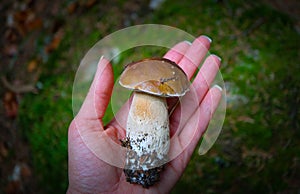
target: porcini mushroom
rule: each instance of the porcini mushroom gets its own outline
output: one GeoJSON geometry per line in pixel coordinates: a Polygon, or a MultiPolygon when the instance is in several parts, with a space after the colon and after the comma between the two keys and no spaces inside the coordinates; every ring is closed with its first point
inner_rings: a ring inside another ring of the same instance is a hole
{"type": "Polygon", "coordinates": [[[159,174],[168,159],[168,153],[170,144],[169,125],[169,117],[166,100],[166,97],[177,97],[182,96],[187,92],[190,83],[184,71],[175,63],[167,59],[162,58],[160,59],[146,59],[129,64],[122,73],[119,81],[120,85],[126,88],[134,90],[133,97],[128,116],[126,130],[126,140],[122,141],[123,146],[129,148],[128,150],[124,171],[127,181],[131,183],[139,184],[146,188],[152,185],[159,180],[159,174]]]}

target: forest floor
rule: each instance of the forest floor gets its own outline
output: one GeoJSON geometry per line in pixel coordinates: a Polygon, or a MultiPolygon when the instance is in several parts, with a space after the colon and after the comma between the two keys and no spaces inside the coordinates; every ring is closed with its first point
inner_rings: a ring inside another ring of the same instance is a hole
{"type": "MultiPolygon", "coordinates": [[[[2,102],[0,113],[0,193],[51,193],[53,184],[58,180],[64,182],[57,187],[62,191],[66,188],[67,172],[57,178],[55,173],[45,178],[45,174],[58,166],[62,168],[55,171],[66,171],[66,164],[54,164],[66,160],[66,153],[60,154],[65,156],[52,155],[50,148],[43,148],[39,142],[44,142],[39,137],[53,138],[39,132],[34,135],[28,128],[51,128],[52,123],[55,127],[67,126],[72,118],[71,105],[66,105],[67,113],[63,113],[63,123],[54,123],[50,120],[48,124],[37,126],[33,122],[42,122],[61,109],[51,108],[54,103],[69,104],[71,88],[61,87],[65,84],[71,86],[77,66],[84,53],[100,38],[118,29],[133,25],[151,21],[159,23],[159,17],[167,17],[162,10],[158,11],[151,9],[147,0],[121,1],[116,0],[100,2],[96,0],[83,1],[79,0],[62,2],[58,0],[50,1],[39,1],[25,0],[12,3],[8,0],[2,0],[0,7],[1,43],[0,86],[0,95],[2,102]],[[40,149],[50,155],[52,164],[48,164],[44,155],[39,156],[40,149]],[[88,41],[81,43],[74,41],[80,36],[89,35],[88,41]],[[42,116],[47,109],[51,113],[46,119],[42,116]],[[40,105],[47,100],[54,101],[49,105],[40,105]],[[49,187],[40,184],[49,181],[49,187]],[[79,23],[74,22],[76,18],[81,18],[79,23]],[[47,90],[54,83],[55,87],[47,90]],[[61,74],[59,78],[52,75],[61,74]],[[28,138],[28,134],[32,135],[32,138],[28,138]],[[40,167],[38,160],[42,163],[40,167]]],[[[285,1],[267,1],[267,6],[271,7],[290,18],[293,27],[300,35],[300,23],[299,2],[295,0],[285,1]]],[[[254,148],[243,152],[243,157],[251,161],[247,163],[250,170],[254,168],[259,172],[266,165],[266,161],[273,157],[272,150],[264,151],[254,148]]],[[[296,191],[300,192],[298,174],[288,171],[286,175],[282,175],[288,186],[278,189],[284,192],[296,191]]],[[[66,151],[66,131],[54,133],[54,137],[61,142],[60,146],[66,151]]],[[[219,165],[224,166],[231,162],[228,158],[217,157],[212,153],[212,157],[219,165]]],[[[300,157],[294,157],[293,165],[286,167],[293,171],[299,170],[300,157]]],[[[296,118],[296,123],[290,124],[295,127],[299,131],[298,115],[294,116],[299,110],[291,110],[291,118],[296,118]]],[[[265,19],[259,20],[248,33],[252,33],[264,23],[265,19]]],[[[182,181],[175,192],[180,192],[187,184],[190,178],[186,178],[186,182],[182,181]]],[[[254,121],[249,117],[238,117],[241,121],[252,124],[254,121]]],[[[215,180],[215,185],[221,185],[218,179],[209,177],[208,180],[215,180]]],[[[229,120],[227,125],[233,128],[233,121],[229,120]]],[[[200,170],[198,175],[203,177],[205,173],[200,170]]],[[[196,163],[196,169],[201,168],[201,164],[196,163]]],[[[216,1],[216,3],[228,5],[222,1],[216,1]]],[[[172,8],[168,8],[169,14],[173,14],[172,8]]],[[[227,190],[234,193],[235,187],[227,190]]],[[[284,144],[288,147],[291,139],[284,144]]],[[[234,150],[230,150],[230,155],[235,154],[234,150]]],[[[233,59],[225,58],[225,63],[233,59]]],[[[297,87],[294,95],[299,94],[297,87]]],[[[299,103],[299,96],[294,102],[299,103]]],[[[183,24],[182,28],[190,29],[183,24]]],[[[222,53],[220,49],[216,48],[217,52],[222,53]]],[[[231,142],[229,146],[233,146],[235,142],[231,142]]],[[[164,23],[169,24],[166,18],[164,23]]],[[[270,191],[273,187],[268,185],[270,191]]],[[[179,20],[185,20],[181,16],[179,20]]]]}

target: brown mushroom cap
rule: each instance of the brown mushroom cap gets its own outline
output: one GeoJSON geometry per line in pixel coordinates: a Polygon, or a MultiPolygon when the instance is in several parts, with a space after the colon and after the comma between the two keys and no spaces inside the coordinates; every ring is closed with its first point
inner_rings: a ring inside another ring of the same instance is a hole
{"type": "Polygon", "coordinates": [[[190,83],[186,75],[182,69],[175,63],[167,59],[161,58],[155,58],[153,59],[145,59],[137,62],[131,63],[127,66],[121,75],[119,82],[123,87],[155,95],[167,97],[176,96],[183,96],[188,90],[190,83]]]}

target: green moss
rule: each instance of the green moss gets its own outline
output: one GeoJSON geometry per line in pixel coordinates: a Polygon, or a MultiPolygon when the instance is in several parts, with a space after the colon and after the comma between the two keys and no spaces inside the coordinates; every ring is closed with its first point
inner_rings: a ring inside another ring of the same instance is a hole
{"type": "MultiPolygon", "coordinates": [[[[294,191],[293,182],[299,175],[298,154],[300,150],[299,145],[300,136],[299,131],[300,84],[299,47],[300,38],[294,29],[293,24],[288,17],[258,2],[246,3],[239,1],[194,1],[166,0],[160,9],[147,16],[146,23],[159,23],[177,27],[194,35],[206,34],[213,38],[213,42],[211,52],[221,55],[222,65],[221,71],[226,82],[232,87],[228,89],[228,109],[222,133],[213,149],[203,156],[199,156],[195,153],[183,176],[171,193],[272,193],[288,191],[294,191]]],[[[55,53],[51,54],[39,81],[43,84],[43,89],[37,94],[27,94],[21,103],[20,118],[20,124],[30,143],[35,174],[39,175],[41,185],[45,193],[61,193],[65,191],[67,184],[67,128],[72,119],[71,92],[75,71],[85,52],[103,36],[118,29],[121,16],[112,9],[101,15],[101,28],[94,26],[98,22],[97,10],[87,13],[66,25],[65,36],[61,46],[55,53]],[[88,23],[92,25],[87,33],[85,28],[88,23]]],[[[126,63],[146,57],[162,56],[167,50],[150,47],[142,47],[129,50],[121,54],[120,59],[114,67],[114,74],[116,80],[126,63]]],[[[104,118],[105,123],[109,122],[113,115],[110,104],[104,118]]]]}
{"type": "Polygon", "coordinates": [[[24,101],[29,103],[23,103],[21,107],[20,122],[23,130],[30,144],[31,148],[32,158],[35,176],[37,175],[43,191],[47,193],[54,193],[58,191],[63,192],[67,189],[67,132],[68,126],[72,118],[71,99],[71,90],[64,85],[65,79],[57,78],[57,82],[50,86],[44,86],[43,90],[38,95],[32,94],[25,96],[24,101]]]}

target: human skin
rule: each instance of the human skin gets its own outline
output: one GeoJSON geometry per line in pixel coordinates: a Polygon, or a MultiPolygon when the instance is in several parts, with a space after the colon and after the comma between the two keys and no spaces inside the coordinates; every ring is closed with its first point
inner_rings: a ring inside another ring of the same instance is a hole
{"type": "MultiPolygon", "coordinates": [[[[69,170],[69,185],[67,193],[159,193],[169,193],[183,173],[199,140],[206,129],[213,114],[216,109],[221,98],[221,90],[219,86],[210,87],[219,69],[220,63],[220,58],[215,55],[209,55],[205,60],[200,70],[191,84],[199,100],[198,106],[192,105],[189,106],[191,96],[187,93],[182,100],[184,106],[189,107],[184,109],[177,107],[170,117],[170,130],[171,138],[178,128],[179,123],[185,123],[182,128],[180,134],[174,141],[174,147],[182,148],[183,151],[175,158],[166,164],[164,169],[161,173],[160,181],[154,185],[147,189],[135,184],[128,183],[122,169],[109,164],[98,158],[87,146],[82,139],[79,131],[83,125],[86,133],[105,133],[107,137],[116,140],[123,139],[125,135],[126,121],[128,113],[128,104],[123,107],[115,116],[119,119],[114,118],[108,125],[104,126],[102,120],[111,97],[114,81],[112,67],[104,57],[99,60],[97,71],[89,91],[80,110],[71,123],[69,127],[68,136],[68,152],[69,160],[68,164],[69,170]],[[198,121],[196,129],[188,123],[196,123],[193,121],[198,121]],[[190,142],[183,150],[183,142],[190,142]],[[196,110],[199,114],[193,114],[196,110]],[[182,120],[181,115],[185,115],[182,120]]],[[[211,43],[210,39],[205,36],[198,36],[191,45],[186,41],[178,43],[166,53],[164,57],[177,63],[184,71],[190,79],[194,74],[197,69],[197,65],[201,63],[207,53],[211,43]]],[[[171,108],[173,103],[170,99],[169,105],[171,108]]]]}

